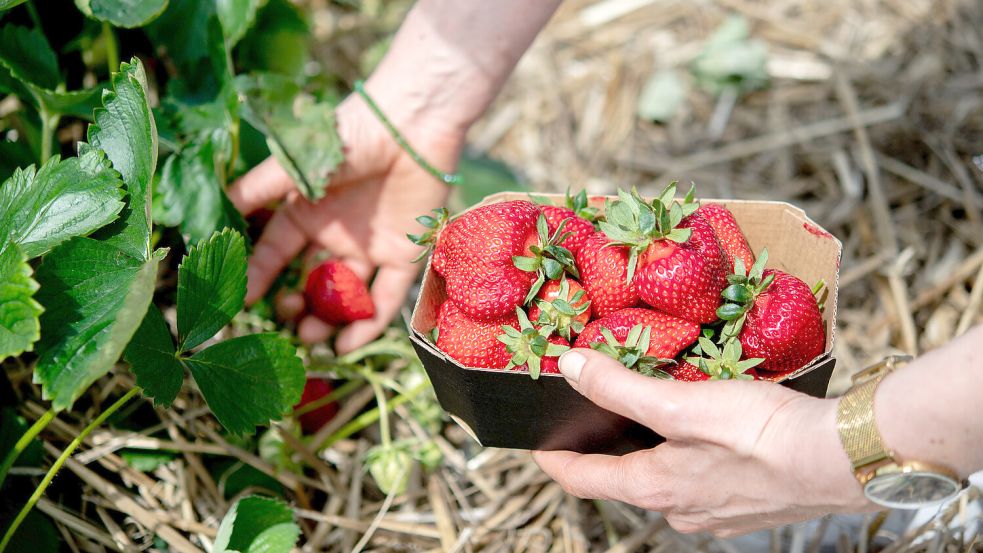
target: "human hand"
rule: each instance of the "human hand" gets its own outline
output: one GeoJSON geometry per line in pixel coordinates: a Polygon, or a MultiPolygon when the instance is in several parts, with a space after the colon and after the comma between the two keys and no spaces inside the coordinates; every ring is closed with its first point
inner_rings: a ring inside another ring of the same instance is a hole
{"type": "Polygon", "coordinates": [[[629,370],[597,351],[578,349],[567,352],[560,359],[561,371],[574,388],[598,405],[653,429],[668,440],[655,448],[620,456],[584,455],[566,451],[533,452],[535,462],[570,493],[577,497],[616,500],[661,513],[672,527],[681,532],[709,531],[723,538],[837,512],[855,512],[873,510],[853,476],[848,459],[839,442],[835,424],[836,401],[813,398],[772,383],[757,381],[676,382],[646,377],[629,370]]]}
{"type": "MultiPolygon", "coordinates": [[[[283,201],[266,226],[249,259],[246,303],[251,304],[263,296],[281,270],[305,248],[325,251],[342,260],[367,282],[375,274],[370,291],[376,310],[373,318],[352,323],[339,332],[335,346],[339,353],[349,352],[377,337],[398,312],[420,268],[410,262],[422,251],[405,236],[421,229],[414,219],[444,204],[449,188],[424,170],[402,150],[360,97],[352,95],[336,109],[338,128],[345,152],[345,160],[330,181],[323,199],[311,203],[298,192],[293,181],[274,158],[269,158],[238,180],[229,190],[230,200],[245,215],[274,202],[283,201]]],[[[390,86],[377,95],[368,83],[367,87],[388,117],[425,159],[442,170],[453,171],[463,142],[463,128],[439,127],[440,120],[426,119],[417,110],[407,109],[413,102],[401,101],[390,86]]],[[[333,328],[309,314],[299,322],[298,337],[311,344],[328,338],[333,328]]],[[[278,297],[276,310],[287,319],[304,312],[304,298],[297,292],[278,297]]]]}

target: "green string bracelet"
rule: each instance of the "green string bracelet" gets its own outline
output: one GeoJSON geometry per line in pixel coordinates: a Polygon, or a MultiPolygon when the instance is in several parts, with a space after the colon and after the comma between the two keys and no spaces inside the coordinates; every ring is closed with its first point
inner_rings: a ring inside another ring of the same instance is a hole
{"type": "Polygon", "coordinates": [[[459,173],[451,174],[443,172],[438,169],[425,160],[408,142],[385,115],[364,88],[364,82],[359,80],[354,83],[354,89],[364,100],[371,110],[388,130],[398,145],[422,168],[440,181],[450,185],[459,185],[463,183],[463,178],[459,173]]]}

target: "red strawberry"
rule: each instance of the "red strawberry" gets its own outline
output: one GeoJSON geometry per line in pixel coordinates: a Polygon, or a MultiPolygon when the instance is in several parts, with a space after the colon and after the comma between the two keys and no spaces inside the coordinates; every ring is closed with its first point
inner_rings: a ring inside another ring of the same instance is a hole
{"type": "Polygon", "coordinates": [[[620,340],[607,328],[599,329],[603,339],[589,344],[590,348],[598,351],[616,360],[628,368],[636,371],[646,376],[667,379],[671,378],[663,368],[674,364],[673,359],[661,358],[649,354],[653,329],[639,324],[629,329],[624,339],[620,340]]]}
{"type": "Polygon", "coordinates": [[[537,299],[529,309],[529,317],[532,321],[553,326],[558,334],[568,341],[578,334],[590,320],[592,311],[590,299],[577,281],[566,278],[559,281],[554,280],[548,282],[542,287],[537,295],[537,299]]]}
{"type": "Polygon", "coordinates": [[[628,273],[642,301],[661,311],[699,323],[708,323],[717,320],[715,312],[720,303],[720,293],[726,284],[725,257],[709,223],[698,215],[692,215],[698,206],[693,200],[691,190],[682,204],[674,202],[675,187],[674,183],[667,187],[657,199],[650,204],[641,199],[636,192],[619,194],[619,200],[609,203],[607,210],[607,221],[601,223],[601,230],[618,244],[628,247],[629,267],[628,273]]]}
{"type": "Polygon", "coordinates": [[[519,371],[528,371],[533,379],[537,379],[542,372],[558,372],[558,357],[569,348],[569,342],[561,337],[554,335],[555,327],[548,325],[535,326],[520,308],[516,308],[516,315],[517,325],[505,325],[501,327],[503,333],[497,339],[504,344],[511,357],[505,369],[514,368],[519,371]]]}
{"type": "Polygon", "coordinates": [[[591,307],[594,317],[603,317],[617,310],[637,305],[639,301],[638,291],[628,278],[629,251],[627,247],[611,245],[611,241],[604,233],[596,232],[587,239],[575,257],[580,276],[580,282],[591,300],[591,307]]]}
{"type": "Polygon", "coordinates": [[[327,396],[333,391],[331,384],[326,380],[314,378],[309,378],[306,382],[300,402],[293,408],[300,413],[298,418],[304,434],[314,434],[334,418],[338,411],[338,404],[332,401],[310,409],[305,409],[306,406],[327,396]]]}
{"type": "Polygon", "coordinates": [[[697,340],[700,332],[700,325],[660,312],[643,308],[626,308],[590,322],[578,337],[574,347],[590,347],[590,344],[604,341],[602,329],[608,329],[617,340],[625,340],[632,328],[638,325],[651,328],[651,342],[645,354],[659,358],[673,358],[683,350],[697,340]]]}
{"type": "Polygon", "coordinates": [[[760,370],[783,373],[799,369],[824,351],[825,339],[822,315],[812,289],[798,278],[778,270],[764,269],[768,256],[764,249],[747,275],[735,274],[727,278],[733,283],[721,293],[728,301],[717,310],[720,317],[728,321],[722,331],[725,340],[738,336],[745,356],[765,359],[760,365],[760,370]]]}
{"type": "Polygon", "coordinates": [[[698,344],[692,351],[699,356],[690,356],[681,361],[679,368],[681,375],[680,381],[695,378],[702,380],[752,380],[758,377],[757,373],[754,368],[762,363],[765,359],[759,358],[745,359],[741,344],[738,340],[732,338],[728,340],[720,347],[707,337],[699,337],[698,344]],[[690,370],[687,366],[692,368],[704,374],[705,378],[701,378],[690,370]]]}
{"type": "Polygon", "coordinates": [[[439,349],[464,366],[482,368],[505,368],[512,357],[498,337],[502,332],[502,325],[519,326],[515,313],[492,322],[476,321],[470,318],[451,301],[445,301],[439,309],[437,321],[437,337],[436,344],[439,349]]]}
{"type": "Polygon", "coordinates": [[[681,361],[678,365],[671,367],[666,367],[665,371],[676,380],[690,382],[705,381],[711,379],[710,375],[702,371],[697,366],[685,361],[681,361]]]}
{"type": "Polygon", "coordinates": [[[724,206],[717,204],[703,204],[695,213],[699,214],[711,225],[718,240],[727,258],[727,270],[733,269],[736,260],[740,259],[746,268],[752,266],[754,262],[754,256],[745,237],[732,213],[724,206]]]}
{"type": "Polygon", "coordinates": [[[373,317],[375,313],[374,304],[365,283],[343,262],[329,259],[315,268],[308,276],[305,288],[305,297],[307,305],[312,314],[329,324],[337,325],[373,317]]]}
{"type": "Polygon", "coordinates": [[[422,235],[409,237],[418,243],[434,243],[432,263],[435,271],[444,277],[448,297],[472,319],[491,322],[511,314],[515,308],[527,302],[547,278],[560,278],[566,266],[573,270],[573,256],[564,248],[554,245],[557,236],[549,234],[547,222],[537,207],[528,201],[508,201],[478,207],[462,214],[442,228],[440,220],[425,216],[417,220],[432,230],[422,235]]]}

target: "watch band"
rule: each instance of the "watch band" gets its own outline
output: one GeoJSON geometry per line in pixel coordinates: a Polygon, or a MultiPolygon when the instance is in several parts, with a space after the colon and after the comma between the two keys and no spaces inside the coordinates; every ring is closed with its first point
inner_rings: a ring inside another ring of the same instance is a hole
{"type": "Polygon", "coordinates": [[[865,381],[850,389],[839,401],[837,413],[837,425],[841,443],[850,460],[854,472],[860,476],[859,470],[894,458],[892,452],[886,449],[876,426],[873,405],[873,397],[877,386],[887,373],[882,371],[871,379],[865,381]]]}

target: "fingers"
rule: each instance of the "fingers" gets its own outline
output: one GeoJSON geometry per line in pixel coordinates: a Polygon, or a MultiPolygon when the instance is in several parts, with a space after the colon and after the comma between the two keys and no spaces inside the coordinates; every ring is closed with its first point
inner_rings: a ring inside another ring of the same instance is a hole
{"type": "Polygon", "coordinates": [[[335,344],[336,351],[340,354],[349,352],[371,341],[380,335],[398,313],[402,306],[408,291],[416,278],[416,269],[412,267],[399,267],[385,266],[379,269],[370,291],[375,308],[375,314],[371,319],[356,321],[344,328],[339,334],[335,344]]]}
{"type": "Polygon", "coordinates": [[[298,336],[303,343],[312,344],[323,342],[329,338],[333,332],[334,328],[311,314],[303,318],[299,324],[297,330],[298,336]]]}
{"type": "Polygon", "coordinates": [[[296,319],[305,311],[305,300],[302,294],[295,292],[279,293],[275,300],[275,306],[278,317],[282,319],[291,321],[296,319]]]}
{"type": "Polygon", "coordinates": [[[246,303],[251,304],[258,300],[266,291],[280,272],[304,247],[306,239],[303,233],[288,216],[286,210],[280,208],[273,216],[254,247],[247,271],[247,286],[246,303]]]}
{"type": "Polygon", "coordinates": [[[660,493],[662,486],[657,468],[657,449],[641,451],[621,456],[587,455],[566,451],[533,451],[533,458],[543,471],[562,486],[569,494],[586,499],[601,499],[621,501],[650,510],[663,510],[669,507],[667,495],[660,493]]]}
{"type": "Polygon", "coordinates": [[[243,215],[247,215],[260,208],[280,199],[290,191],[294,189],[294,183],[278,163],[275,158],[271,156],[234,182],[227,192],[229,198],[235,206],[243,215]]]}

